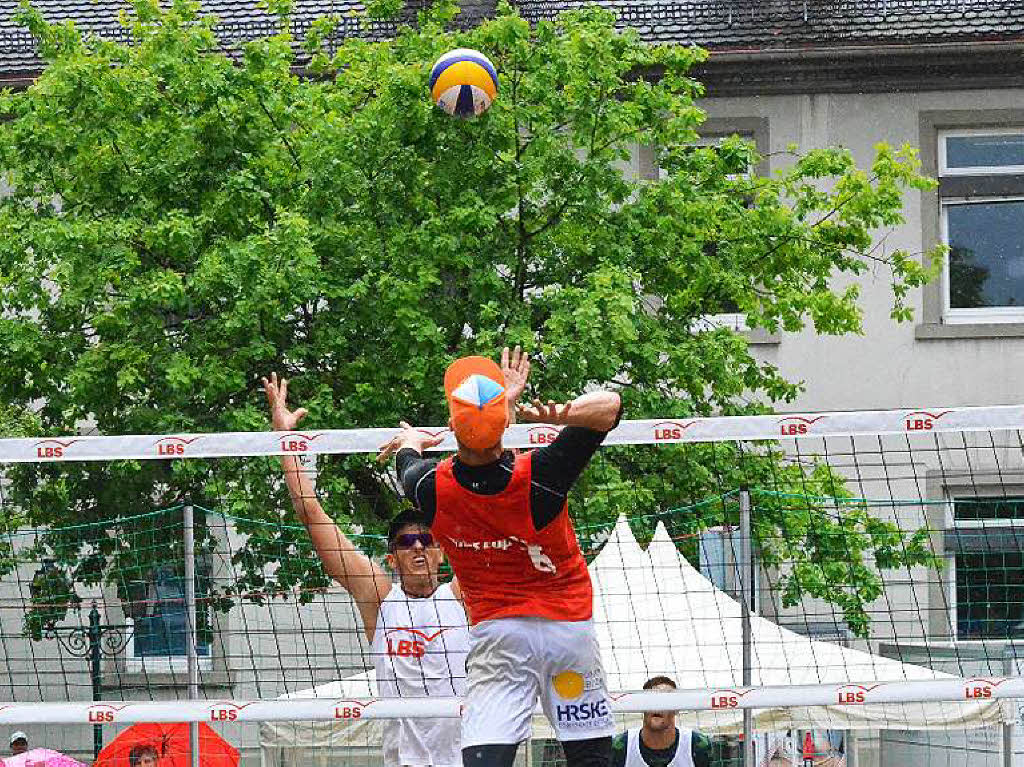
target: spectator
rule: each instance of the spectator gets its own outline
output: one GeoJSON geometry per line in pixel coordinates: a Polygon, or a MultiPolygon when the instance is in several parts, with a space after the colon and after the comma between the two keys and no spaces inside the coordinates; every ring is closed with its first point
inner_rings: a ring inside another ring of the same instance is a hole
{"type": "Polygon", "coordinates": [[[10,750],[12,755],[15,756],[26,752],[29,748],[27,735],[21,731],[15,731],[10,738],[10,750]]]}
{"type": "Polygon", "coordinates": [[[147,744],[140,744],[131,748],[128,756],[130,767],[155,767],[159,764],[160,756],[159,752],[153,745],[147,744]]]}

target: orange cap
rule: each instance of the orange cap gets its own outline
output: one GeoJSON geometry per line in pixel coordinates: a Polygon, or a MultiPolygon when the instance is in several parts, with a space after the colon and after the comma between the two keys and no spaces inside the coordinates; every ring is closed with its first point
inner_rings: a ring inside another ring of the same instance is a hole
{"type": "Polygon", "coordinates": [[[456,360],[446,370],[444,384],[453,430],[459,442],[472,449],[485,449],[498,445],[508,423],[508,418],[504,376],[499,365],[493,361],[479,356],[471,356],[456,360]]]}

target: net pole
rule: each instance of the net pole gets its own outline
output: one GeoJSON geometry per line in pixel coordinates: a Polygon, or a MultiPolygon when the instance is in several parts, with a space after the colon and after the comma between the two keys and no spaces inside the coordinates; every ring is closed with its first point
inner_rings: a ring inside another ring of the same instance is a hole
{"type": "MultiPolygon", "coordinates": [[[[740,578],[742,613],[742,681],[745,688],[752,685],[752,642],[751,609],[752,592],[751,575],[752,554],[751,543],[751,519],[750,496],[748,488],[741,488],[740,493],[740,578]]],[[[755,753],[753,739],[753,711],[748,708],[743,711],[743,767],[755,767],[755,753]]]]}
{"type": "MultiPolygon", "coordinates": [[[[188,633],[186,644],[186,651],[189,700],[198,700],[197,616],[195,592],[195,557],[194,510],[192,504],[186,504],[183,509],[183,533],[185,596],[188,633]]],[[[190,767],[199,767],[199,726],[197,722],[189,722],[189,739],[190,767]]]]}
{"type": "MultiPolygon", "coordinates": [[[[1015,724],[1011,722],[1004,722],[1002,726],[1002,763],[1003,767],[1013,767],[1014,759],[1013,747],[1014,745],[1014,734],[1015,724]]],[[[1014,643],[1009,643],[1004,650],[1003,665],[1003,674],[1008,677],[1014,675],[1016,663],[1016,647],[1014,643]]]]}

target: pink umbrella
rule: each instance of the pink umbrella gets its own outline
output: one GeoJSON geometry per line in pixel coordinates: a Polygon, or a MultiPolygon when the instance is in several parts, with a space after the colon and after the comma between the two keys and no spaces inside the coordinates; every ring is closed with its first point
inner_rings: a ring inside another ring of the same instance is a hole
{"type": "Polygon", "coordinates": [[[87,767],[84,764],[64,754],[51,749],[35,748],[18,755],[2,759],[4,767],[87,767]]]}

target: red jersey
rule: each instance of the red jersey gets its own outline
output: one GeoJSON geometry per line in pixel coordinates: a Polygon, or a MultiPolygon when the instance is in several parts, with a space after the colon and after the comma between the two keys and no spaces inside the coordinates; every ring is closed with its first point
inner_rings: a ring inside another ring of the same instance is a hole
{"type": "Polygon", "coordinates": [[[470,625],[496,618],[519,617],[539,617],[563,621],[580,621],[591,619],[593,603],[592,583],[567,508],[540,531],[534,529],[530,506],[532,453],[516,456],[512,478],[502,492],[492,495],[477,494],[460,486],[454,477],[452,457],[438,464],[436,475],[436,510],[432,530],[444,551],[460,584],[470,625]]]}

